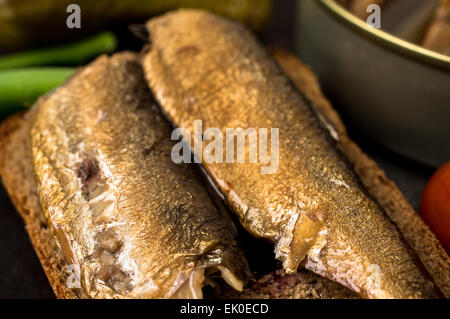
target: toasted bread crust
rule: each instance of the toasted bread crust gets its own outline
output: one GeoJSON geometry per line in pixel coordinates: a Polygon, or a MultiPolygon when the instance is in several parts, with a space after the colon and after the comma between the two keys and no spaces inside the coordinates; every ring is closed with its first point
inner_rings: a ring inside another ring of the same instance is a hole
{"type": "MultiPolygon", "coordinates": [[[[371,194],[383,207],[415,251],[445,296],[450,297],[450,259],[436,238],[409,204],[394,183],[388,179],[384,173],[347,135],[344,124],[329,102],[323,95],[314,73],[291,54],[277,49],[270,50],[282,68],[305,96],[326,117],[336,130],[339,136],[339,147],[354,166],[357,173],[371,194]]],[[[46,222],[37,197],[32,168],[26,114],[22,113],[11,116],[0,124],[0,176],[9,196],[25,222],[26,228],[39,259],[57,298],[87,298],[81,289],[69,289],[66,284],[68,274],[66,270],[67,264],[46,222]]],[[[288,278],[289,288],[281,288],[277,296],[283,298],[291,297],[306,298],[355,297],[347,289],[309,272],[301,272],[294,277],[288,278]]],[[[259,288],[265,284],[279,286],[280,282],[272,282],[273,275],[267,275],[271,278],[263,278],[260,283],[246,289],[243,294],[233,294],[229,297],[277,297],[272,293],[264,294],[259,288]],[[259,290],[252,293],[252,289],[259,290]]]]}

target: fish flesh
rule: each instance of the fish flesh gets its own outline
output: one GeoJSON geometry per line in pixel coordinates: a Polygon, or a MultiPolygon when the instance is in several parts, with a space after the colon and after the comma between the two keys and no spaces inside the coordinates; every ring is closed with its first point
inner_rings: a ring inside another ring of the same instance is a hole
{"type": "Polygon", "coordinates": [[[422,44],[425,48],[450,56],[450,0],[441,0],[438,6],[435,11],[428,28],[423,39],[423,43],[422,44]]]}
{"type": "Polygon", "coordinates": [[[32,111],[30,132],[34,172],[38,183],[38,193],[43,210],[65,256],[80,281],[79,285],[91,298],[201,298],[205,276],[220,276],[236,290],[242,290],[247,272],[247,263],[236,241],[235,226],[216,206],[202,185],[192,166],[173,164],[170,155],[173,143],[170,139],[170,127],[159,111],[144,78],[143,70],[135,54],[123,53],[109,57],[103,56],[83,68],[64,85],[48,96],[41,99],[32,111]]]}
{"type": "MultiPolygon", "coordinates": [[[[150,44],[142,59],[147,81],[166,116],[174,125],[189,133],[184,136],[188,144],[198,142],[194,131],[195,123],[200,120],[204,128],[218,128],[222,133],[231,128],[249,129],[278,128],[279,140],[269,139],[265,149],[272,149],[273,142],[278,144],[278,168],[271,173],[263,173],[262,168],[267,168],[267,161],[251,162],[201,161],[206,172],[247,231],[274,244],[276,257],[288,273],[296,272],[301,262],[308,269],[340,283],[367,298],[424,298],[442,296],[432,280],[378,203],[367,193],[350,165],[338,149],[331,133],[313,111],[311,106],[293,86],[274,61],[244,26],[201,10],[180,10],[150,20],[147,24],[150,40],[150,44]]],[[[192,148],[195,157],[201,159],[205,156],[202,152],[212,140],[201,139],[202,148],[192,148]]],[[[245,153],[247,158],[250,143],[245,143],[245,153]]]]}

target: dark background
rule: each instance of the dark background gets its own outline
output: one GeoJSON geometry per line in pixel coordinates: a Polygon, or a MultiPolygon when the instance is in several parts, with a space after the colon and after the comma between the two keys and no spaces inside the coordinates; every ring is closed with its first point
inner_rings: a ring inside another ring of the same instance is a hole
{"type": "MultiPolygon", "coordinates": [[[[0,298],[55,298],[53,293],[30,242],[22,221],[9,199],[2,185],[0,183],[0,298]]],[[[394,180],[413,206],[417,209],[422,191],[426,182],[431,175],[434,169],[413,162],[397,155],[376,144],[352,127],[350,123],[346,122],[350,135],[368,155],[372,157],[387,174],[390,179],[394,180]]],[[[296,12],[295,1],[274,1],[274,7],[272,20],[266,32],[261,35],[261,41],[266,44],[275,45],[293,51],[295,50],[295,18],[296,12]]],[[[140,42],[134,39],[130,40],[131,35],[126,27],[119,28],[116,32],[120,38],[120,48],[131,48],[139,49],[140,42]]]]}

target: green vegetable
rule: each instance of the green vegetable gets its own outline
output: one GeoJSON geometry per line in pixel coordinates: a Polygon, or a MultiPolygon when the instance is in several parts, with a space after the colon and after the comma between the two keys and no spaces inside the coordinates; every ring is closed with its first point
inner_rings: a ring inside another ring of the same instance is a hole
{"type": "Polygon", "coordinates": [[[30,106],[36,101],[38,97],[44,94],[63,83],[70,75],[74,73],[76,69],[72,68],[54,67],[46,68],[26,68],[0,71],[0,118],[8,115],[24,107],[30,106]]]}
{"type": "Polygon", "coordinates": [[[110,32],[104,32],[76,42],[55,47],[22,52],[3,56],[0,56],[0,69],[5,69],[9,68],[35,66],[48,65],[68,64],[77,65],[88,61],[99,54],[113,52],[117,46],[117,40],[114,34],[110,32]]]}

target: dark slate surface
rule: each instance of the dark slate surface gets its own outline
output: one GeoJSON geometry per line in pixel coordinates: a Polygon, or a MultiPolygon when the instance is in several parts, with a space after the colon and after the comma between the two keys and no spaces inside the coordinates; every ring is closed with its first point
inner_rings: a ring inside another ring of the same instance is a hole
{"type": "MultiPolygon", "coordinates": [[[[0,185],[0,298],[54,298],[53,294],[27,235],[22,221],[12,205],[2,185],[0,185]]],[[[417,164],[399,156],[377,145],[350,127],[350,134],[359,144],[386,172],[389,177],[394,180],[412,204],[417,208],[422,190],[433,169],[417,164]]],[[[263,42],[292,50],[294,49],[295,11],[294,1],[274,1],[275,5],[273,18],[268,30],[262,37],[263,42]]]]}
{"type": "Polygon", "coordinates": [[[27,235],[23,222],[10,201],[2,185],[0,187],[0,298],[54,298],[53,293],[27,235]]]}

